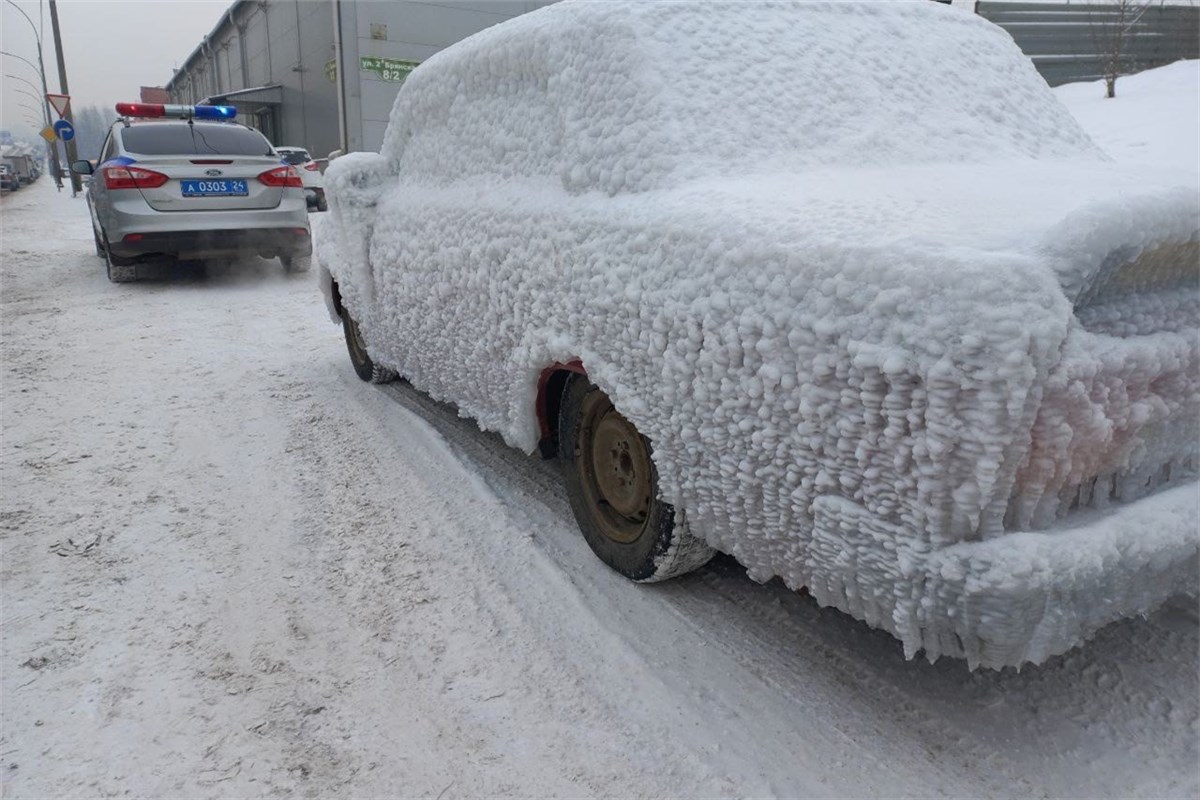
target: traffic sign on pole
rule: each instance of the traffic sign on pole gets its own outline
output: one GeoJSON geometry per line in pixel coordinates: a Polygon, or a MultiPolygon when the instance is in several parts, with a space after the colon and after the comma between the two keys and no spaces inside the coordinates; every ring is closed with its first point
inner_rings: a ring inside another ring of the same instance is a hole
{"type": "Polygon", "coordinates": [[[75,135],[74,129],[71,123],[63,118],[53,123],[53,129],[58,138],[62,139],[64,142],[71,141],[75,135]]]}
{"type": "Polygon", "coordinates": [[[51,94],[47,93],[46,99],[55,110],[61,118],[65,118],[69,114],[70,108],[70,96],[63,94],[51,94]]]}
{"type": "Polygon", "coordinates": [[[54,129],[50,126],[46,126],[43,130],[40,131],[40,135],[48,142],[53,143],[55,140],[57,135],[54,129]]]}

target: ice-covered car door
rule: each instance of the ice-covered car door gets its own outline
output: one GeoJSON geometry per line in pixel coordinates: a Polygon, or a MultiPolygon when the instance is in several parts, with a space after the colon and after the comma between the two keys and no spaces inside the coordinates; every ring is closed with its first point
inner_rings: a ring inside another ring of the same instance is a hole
{"type": "MultiPolygon", "coordinates": [[[[476,47],[440,71],[433,62],[413,72],[400,92],[381,154],[395,163],[396,183],[383,191],[373,226],[370,257],[385,334],[378,356],[427,392],[452,400],[485,428],[504,432],[511,441],[515,418],[532,413],[532,399],[515,396],[537,378],[526,376],[531,334],[551,327],[552,320],[534,310],[554,288],[548,276],[553,257],[528,258],[530,248],[542,254],[556,231],[524,199],[563,195],[559,161],[562,138],[560,108],[547,88],[556,70],[531,42],[521,40],[518,49],[476,47]]],[[[479,36],[504,34],[498,29],[479,36]]]]}
{"type": "MultiPolygon", "coordinates": [[[[329,194],[329,217],[314,221],[314,242],[317,260],[322,270],[322,279],[337,283],[341,302],[357,321],[371,351],[378,356],[382,351],[377,335],[376,309],[377,285],[368,252],[379,201],[386,188],[395,186],[396,176],[390,160],[377,153],[352,153],[340,157],[330,165],[326,177],[329,194]]],[[[327,292],[327,299],[332,301],[332,295],[327,292]]],[[[331,314],[337,311],[331,305],[331,314]]]]}

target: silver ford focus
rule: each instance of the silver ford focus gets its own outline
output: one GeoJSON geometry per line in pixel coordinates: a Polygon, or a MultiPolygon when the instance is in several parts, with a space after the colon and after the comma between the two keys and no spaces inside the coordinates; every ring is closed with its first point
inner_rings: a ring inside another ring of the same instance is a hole
{"type": "Polygon", "coordinates": [[[118,103],[115,108],[122,117],[112,125],[95,168],[89,161],[76,161],[71,167],[80,174],[92,175],[88,195],[97,255],[105,258],[109,280],[119,283],[137,279],[137,264],[154,258],[205,259],[254,253],[266,258],[278,257],[288,272],[303,272],[310,267],[311,239],[302,180],[296,167],[286,164],[262,133],[232,121],[237,112],[233,107],[118,103]]]}

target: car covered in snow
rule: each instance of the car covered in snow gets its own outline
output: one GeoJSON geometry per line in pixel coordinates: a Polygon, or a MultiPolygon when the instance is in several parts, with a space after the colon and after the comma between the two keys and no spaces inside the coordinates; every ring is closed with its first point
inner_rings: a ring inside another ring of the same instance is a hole
{"type": "Polygon", "coordinates": [[[719,550],[734,556],[757,581],[775,577],[900,638],[908,655],[955,655],[987,668],[1045,661],[1119,618],[1143,613],[1197,585],[1197,430],[1200,402],[1198,203],[1194,177],[1121,167],[1095,146],[1004,32],[974,15],[931,2],[795,4],[563,2],[493,27],[431,57],[407,79],[395,102],[381,152],[343,155],[325,174],[331,212],[314,234],[322,284],[360,378],[381,382],[399,375],[525,451],[558,456],[582,534],[603,561],[634,580],[653,581],[686,572],[719,550]]]}

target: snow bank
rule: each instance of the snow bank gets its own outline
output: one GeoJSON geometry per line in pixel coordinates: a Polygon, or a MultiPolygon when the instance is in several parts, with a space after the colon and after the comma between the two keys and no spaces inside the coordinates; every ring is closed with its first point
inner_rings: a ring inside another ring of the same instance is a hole
{"type": "Polygon", "coordinates": [[[1195,527],[1145,541],[1154,569],[1124,558],[1142,501],[1121,512],[1122,541],[1100,571],[1084,567],[1107,521],[1039,539],[1034,549],[1062,580],[1004,581],[1029,548],[1014,532],[1075,525],[1081,514],[1194,480],[1196,437],[1184,435],[1199,414],[1195,304],[1169,299],[1196,291],[1196,271],[1186,257],[1199,238],[1195,187],[1171,188],[1179,176],[1121,169],[1095,148],[1005,33],[978,18],[922,2],[851,4],[558,4],[485,31],[435,56],[412,74],[397,98],[381,154],[340,158],[326,175],[332,218],[316,232],[318,258],[357,317],[374,358],[526,451],[536,446],[535,391],[546,366],[575,359],[653,443],[663,498],[684,510],[694,533],[736,558],[760,581],[776,576],[901,637],[909,653],[964,655],[985,666],[1041,660],[1074,644],[1117,615],[1140,612],[1180,587],[1198,547],[1195,527]],[[1110,599],[1109,579],[1136,582],[1110,599]]]}
{"type": "Polygon", "coordinates": [[[1097,144],[1119,161],[1130,163],[1164,165],[1178,170],[1180,175],[1196,176],[1200,168],[1200,61],[1189,60],[1119,78],[1115,98],[1106,98],[1103,81],[1067,84],[1053,91],[1097,144]]]}

